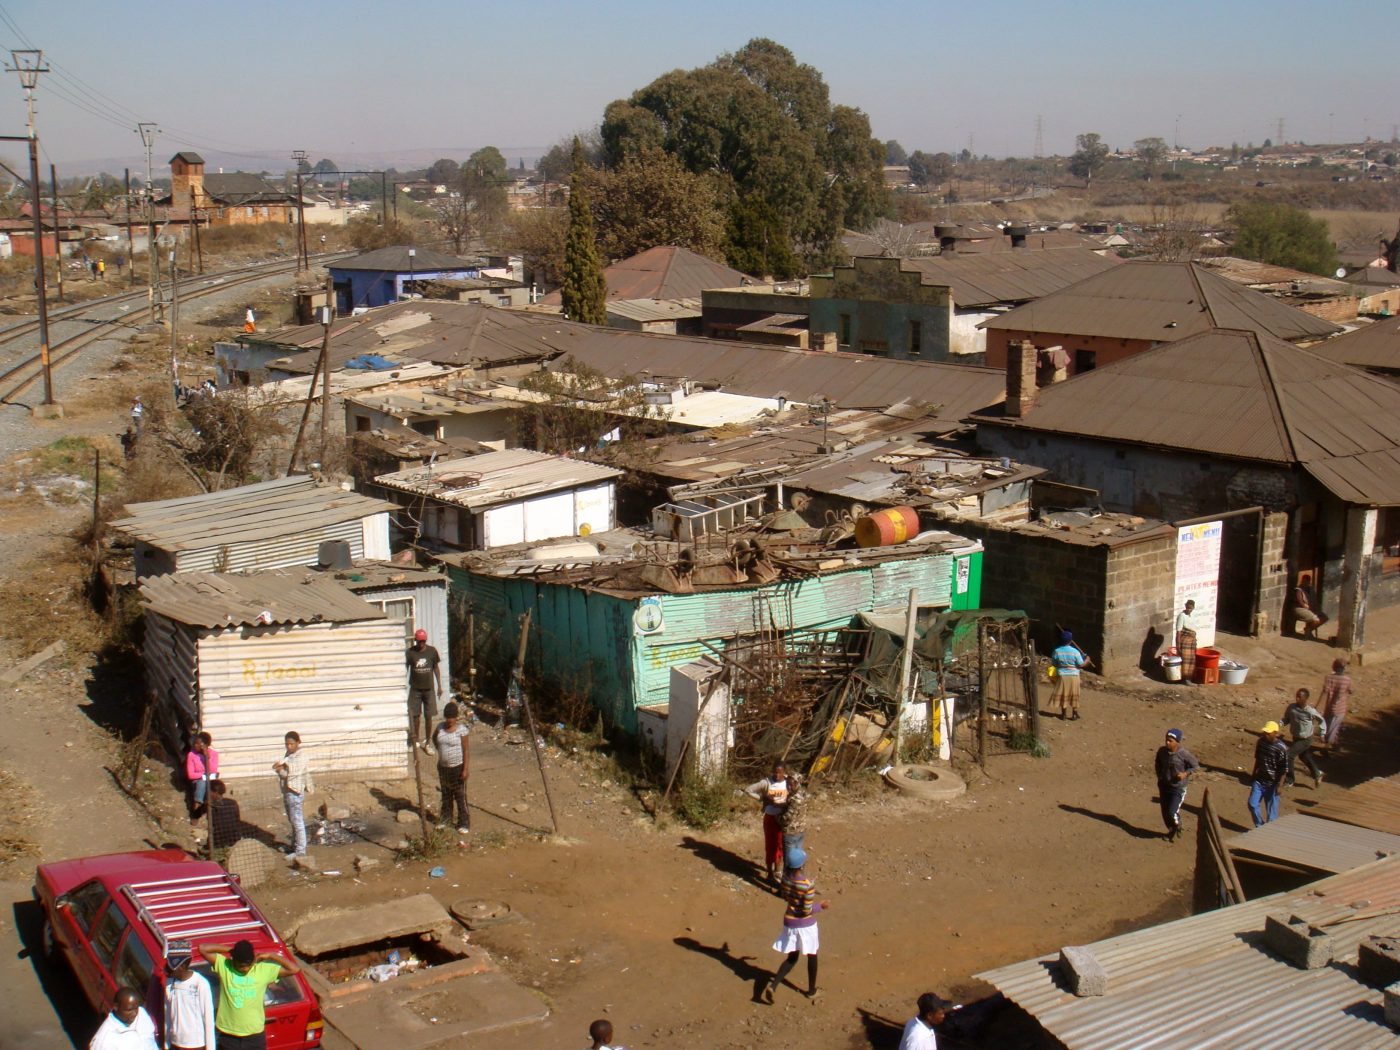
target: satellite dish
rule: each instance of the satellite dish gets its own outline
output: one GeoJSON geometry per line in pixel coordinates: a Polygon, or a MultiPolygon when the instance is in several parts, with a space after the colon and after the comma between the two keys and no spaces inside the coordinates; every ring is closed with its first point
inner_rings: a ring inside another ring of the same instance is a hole
{"type": "Polygon", "coordinates": [[[1335,277],[1339,279],[1346,277],[1346,271],[1344,267],[1338,267],[1335,273],[1335,277]]]}

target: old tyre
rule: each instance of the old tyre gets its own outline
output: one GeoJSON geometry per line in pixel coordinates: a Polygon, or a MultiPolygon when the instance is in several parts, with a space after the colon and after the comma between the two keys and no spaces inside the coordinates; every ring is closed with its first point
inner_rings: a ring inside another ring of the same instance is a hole
{"type": "Polygon", "coordinates": [[[957,797],[965,793],[967,789],[966,783],[952,770],[924,764],[909,764],[892,767],[885,775],[886,780],[903,794],[913,798],[928,800],[945,800],[957,797]]]}

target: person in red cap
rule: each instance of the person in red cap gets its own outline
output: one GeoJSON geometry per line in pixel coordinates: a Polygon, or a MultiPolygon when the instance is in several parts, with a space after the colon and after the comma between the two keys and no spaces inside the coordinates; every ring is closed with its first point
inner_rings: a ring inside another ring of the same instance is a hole
{"type": "Polygon", "coordinates": [[[432,746],[429,737],[432,731],[437,709],[436,697],[441,691],[440,653],[427,643],[427,631],[418,628],[415,632],[413,644],[408,648],[406,660],[409,679],[408,701],[410,724],[410,741],[431,754],[432,746]],[[420,722],[423,730],[420,744],[420,722]]]}

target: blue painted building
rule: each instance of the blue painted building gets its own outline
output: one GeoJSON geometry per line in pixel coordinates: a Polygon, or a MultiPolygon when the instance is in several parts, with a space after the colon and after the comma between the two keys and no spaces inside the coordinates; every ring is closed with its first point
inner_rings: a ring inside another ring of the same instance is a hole
{"type": "MultiPolygon", "coordinates": [[[[539,679],[567,692],[586,696],[616,724],[635,735],[638,709],[668,703],[671,669],[710,655],[703,641],[722,650],[733,638],[753,635],[772,621],[781,629],[803,630],[851,626],[859,613],[905,608],[910,589],[917,589],[921,607],[979,608],[982,549],[980,543],[945,533],[930,542],[856,551],[826,552],[843,558],[843,566],[779,580],[769,584],[700,589],[682,594],[626,589],[624,581],[582,583],[569,570],[518,574],[465,558],[448,559],[454,623],[461,627],[470,606],[476,625],[479,664],[500,676],[508,672],[518,640],[518,619],[528,609],[533,615],[526,665],[539,679]]],[[[589,576],[594,581],[608,573],[609,566],[601,564],[589,576]]]]}
{"type": "Polygon", "coordinates": [[[343,317],[358,308],[372,308],[396,302],[405,297],[405,290],[422,281],[473,279],[479,276],[480,268],[477,264],[432,250],[405,246],[391,246],[367,252],[330,266],[336,298],[336,312],[343,317]]]}

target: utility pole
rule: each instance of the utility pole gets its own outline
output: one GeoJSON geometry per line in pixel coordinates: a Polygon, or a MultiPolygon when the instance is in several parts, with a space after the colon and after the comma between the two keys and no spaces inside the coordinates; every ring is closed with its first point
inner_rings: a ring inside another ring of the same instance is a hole
{"type": "Polygon", "coordinates": [[[305,229],[302,165],[308,158],[306,151],[297,149],[292,152],[292,159],[297,163],[296,177],[298,228],[298,243],[297,270],[298,274],[305,269],[309,269],[309,261],[305,229]]]}
{"type": "Polygon", "coordinates": [[[178,342],[177,328],[178,324],[178,266],[177,249],[173,243],[169,256],[171,283],[171,299],[169,315],[171,339],[170,345],[171,356],[172,390],[179,391],[178,342]]]}
{"type": "MultiPolygon", "coordinates": [[[[197,194],[193,185],[190,190],[191,200],[191,210],[190,208],[192,230],[194,239],[194,249],[198,259],[198,273],[203,274],[204,270],[202,251],[202,243],[200,239],[199,218],[197,200],[197,194]]],[[[172,184],[172,204],[173,200],[173,182],[172,184]]]]}
{"type": "Polygon", "coordinates": [[[58,240],[59,218],[59,199],[58,184],[55,165],[51,164],[50,169],[56,246],[58,249],[56,273],[57,277],[57,298],[59,302],[64,302],[63,273],[63,268],[61,252],[61,244],[58,240]]]}
{"type": "Polygon", "coordinates": [[[131,210],[131,182],[129,167],[124,169],[125,191],[125,213],[128,247],[128,287],[134,287],[135,276],[134,263],[134,237],[132,229],[131,210]]]}
{"type": "MultiPolygon", "coordinates": [[[[322,321],[324,328],[321,358],[322,400],[320,423],[320,461],[324,470],[327,453],[327,425],[331,402],[331,362],[330,353],[333,321],[335,316],[334,279],[328,271],[326,289],[327,303],[322,309],[322,321]]],[[[308,398],[314,397],[314,389],[308,388],[308,398]]]]}
{"type": "Polygon", "coordinates": [[[159,306],[157,295],[158,283],[158,258],[155,240],[155,218],[154,220],[152,157],[154,138],[159,129],[155,123],[142,122],[137,124],[137,130],[143,140],[147,159],[145,197],[144,204],[148,238],[148,254],[149,268],[148,299],[152,321],[156,319],[159,306]]]}
{"type": "MultiPolygon", "coordinates": [[[[41,186],[39,177],[38,142],[35,121],[34,93],[40,74],[48,71],[48,67],[43,65],[43,50],[11,50],[12,65],[8,69],[17,73],[25,92],[28,115],[28,133],[31,199],[33,212],[34,247],[36,271],[35,282],[39,324],[40,358],[44,384],[44,415],[62,415],[54,399],[50,356],[44,261],[43,227],[41,213],[41,186]]],[[[57,248],[57,225],[55,221],[55,242],[57,248]]],[[[61,268],[61,252],[59,262],[61,268]]]]}

